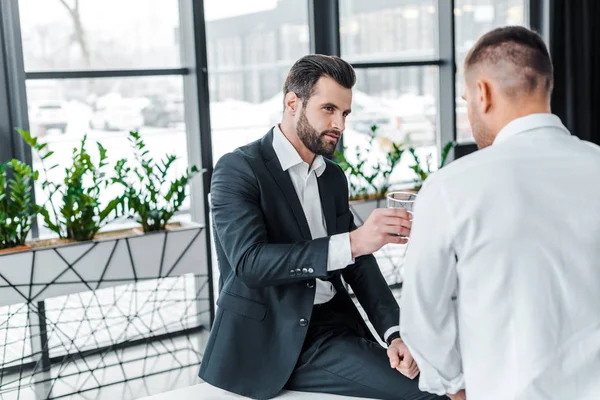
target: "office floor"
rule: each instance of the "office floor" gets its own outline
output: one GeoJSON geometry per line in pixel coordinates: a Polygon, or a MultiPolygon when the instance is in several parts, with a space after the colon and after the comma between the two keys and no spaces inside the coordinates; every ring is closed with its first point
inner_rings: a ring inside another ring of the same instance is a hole
{"type": "Polygon", "coordinates": [[[208,336],[207,330],[186,336],[137,346],[85,359],[86,365],[81,368],[74,362],[67,368],[54,367],[48,374],[36,374],[38,383],[28,376],[17,390],[19,374],[2,377],[6,381],[14,382],[14,387],[3,391],[0,395],[0,400],[41,400],[49,397],[70,400],[131,400],[197,384],[202,382],[198,377],[199,364],[208,336]],[[78,394],[64,395],[73,391],[73,387],[83,387],[89,389],[78,394]]]}

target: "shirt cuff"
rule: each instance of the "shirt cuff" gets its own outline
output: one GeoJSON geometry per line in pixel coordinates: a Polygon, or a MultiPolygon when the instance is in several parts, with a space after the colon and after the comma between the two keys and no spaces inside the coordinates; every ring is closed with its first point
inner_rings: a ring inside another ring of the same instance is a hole
{"type": "Polygon", "coordinates": [[[398,325],[390,328],[385,332],[384,336],[384,340],[387,344],[388,339],[393,333],[400,332],[400,326],[398,325]]]}
{"type": "Polygon", "coordinates": [[[350,241],[350,233],[343,233],[341,234],[331,236],[329,243],[329,252],[327,266],[327,270],[330,272],[345,268],[345,267],[354,263],[356,261],[352,257],[352,253],[350,241]]]}
{"type": "Polygon", "coordinates": [[[418,364],[420,369],[419,388],[422,391],[432,393],[441,396],[448,394],[455,394],[466,387],[463,373],[453,379],[449,380],[442,378],[437,371],[432,370],[428,372],[428,367],[422,364],[418,364]]]}

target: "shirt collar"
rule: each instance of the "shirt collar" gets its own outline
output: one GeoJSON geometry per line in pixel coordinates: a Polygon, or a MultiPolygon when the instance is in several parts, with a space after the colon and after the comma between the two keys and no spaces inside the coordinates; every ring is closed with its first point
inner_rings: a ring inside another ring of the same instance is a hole
{"type": "Polygon", "coordinates": [[[550,113],[538,113],[518,118],[508,123],[497,135],[493,143],[496,144],[501,142],[511,137],[521,133],[542,128],[555,128],[561,130],[570,135],[570,133],[567,128],[563,125],[559,117],[550,113]]]}
{"type": "MultiPolygon", "coordinates": [[[[283,170],[286,171],[295,166],[304,164],[304,165],[308,166],[308,164],[304,162],[296,150],[281,130],[278,124],[273,127],[273,148],[280,163],[283,170]]],[[[314,171],[319,178],[327,167],[325,161],[321,155],[317,155],[307,173],[314,171]]]]}

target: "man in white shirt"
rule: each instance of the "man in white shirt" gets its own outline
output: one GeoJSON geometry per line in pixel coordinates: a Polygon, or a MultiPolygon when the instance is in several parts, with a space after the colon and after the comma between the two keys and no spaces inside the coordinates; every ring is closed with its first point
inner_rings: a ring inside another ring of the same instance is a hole
{"type": "Polygon", "coordinates": [[[465,60],[465,96],[474,136],[480,150],[451,164],[432,175],[424,185],[416,204],[405,269],[405,279],[401,303],[401,335],[421,369],[420,389],[434,393],[450,393],[452,398],[465,398],[472,400],[591,400],[600,398],[600,183],[600,147],[575,138],[550,111],[553,71],[548,51],[539,35],[523,27],[506,27],[489,32],[477,42],[465,60]]]}
{"type": "Polygon", "coordinates": [[[348,183],[341,168],[324,156],[332,155],[344,130],[346,117],[350,112],[355,73],[349,64],[337,57],[310,55],[298,60],[290,71],[284,87],[283,120],[261,139],[222,157],[214,169],[211,190],[215,240],[221,274],[218,310],[202,362],[200,377],[218,387],[253,398],[271,398],[284,388],[302,391],[333,393],[364,398],[422,400],[439,398],[432,394],[420,392],[415,377],[419,370],[399,336],[398,316],[399,308],[371,253],[390,243],[403,243],[410,232],[410,218],[405,210],[379,209],[357,230],[348,203],[348,183]],[[342,282],[342,277],[352,288],[381,339],[388,342],[388,350],[378,344],[362,319],[342,282]]]}

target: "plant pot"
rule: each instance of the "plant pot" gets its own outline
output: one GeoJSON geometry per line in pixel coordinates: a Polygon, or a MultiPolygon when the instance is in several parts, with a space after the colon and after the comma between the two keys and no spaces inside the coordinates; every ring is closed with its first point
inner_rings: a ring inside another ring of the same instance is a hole
{"type": "MultiPolygon", "coordinates": [[[[109,238],[115,238],[134,235],[144,235],[143,227],[139,227],[118,230],[102,232],[99,232],[95,237],[95,239],[102,240],[109,238]]],[[[166,224],[165,230],[170,231],[178,230],[184,226],[181,222],[177,222],[166,224]]],[[[151,231],[146,233],[161,232],[159,231],[151,231]]]]}
{"type": "Polygon", "coordinates": [[[28,245],[20,245],[18,246],[4,249],[0,250],[0,255],[4,254],[20,252],[28,250],[32,248],[28,245]]]}
{"type": "Polygon", "coordinates": [[[99,232],[95,235],[94,240],[104,240],[121,238],[126,237],[145,235],[142,229],[138,227],[133,228],[122,229],[109,231],[99,232]]]}
{"type": "Polygon", "coordinates": [[[51,239],[39,239],[33,240],[27,243],[31,248],[36,249],[41,249],[51,247],[57,247],[74,243],[79,243],[73,239],[53,238],[51,239]]]}
{"type": "Polygon", "coordinates": [[[91,241],[70,243],[54,239],[52,247],[35,247],[15,253],[0,253],[0,306],[20,303],[41,301],[47,298],[121,285],[142,280],[178,276],[189,273],[206,274],[207,270],[204,227],[196,224],[187,224],[177,229],[155,232],[140,235],[133,232],[124,237],[99,238],[91,241]]]}

